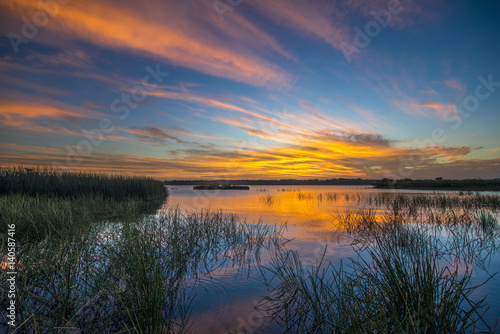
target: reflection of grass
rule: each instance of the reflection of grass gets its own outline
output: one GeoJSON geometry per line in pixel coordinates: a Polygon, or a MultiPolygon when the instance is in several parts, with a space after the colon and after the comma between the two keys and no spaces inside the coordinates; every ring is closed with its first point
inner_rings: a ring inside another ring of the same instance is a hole
{"type": "Polygon", "coordinates": [[[454,202],[446,197],[440,197],[428,201],[429,206],[422,210],[406,206],[404,200],[396,198],[392,204],[387,203],[389,210],[382,217],[373,210],[363,209],[338,215],[336,223],[350,234],[358,257],[351,260],[349,267],[335,267],[331,264],[306,269],[302,265],[298,253],[290,251],[276,255],[270,270],[279,279],[270,295],[263,299],[263,304],[273,307],[274,318],[282,324],[288,332],[324,333],[339,332],[427,333],[444,332],[464,333],[477,330],[476,325],[486,326],[482,319],[486,309],[485,300],[472,297],[475,289],[470,283],[475,265],[483,265],[491,253],[497,251],[500,237],[500,229],[496,214],[483,208],[473,211],[455,206],[452,211],[442,211],[442,205],[434,206],[440,200],[447,201],[445,207],[454,202]]]}
{"type": "MultiPolygon", "coordinates": [[[[168,211],[165,216],[150,216],[144,219],[128,220],[123,223],[92,223],[90,228],[81,230],[78,224],[62,237],[48,234],[41,242],[26,243],[18,251],[16,304],[19,324],[30,318],[19,330],[27,332],[51,332],[63,328],[93,333],[115,331],[140,333],[185,332],[189,318],[189,306],[194,297],[189,292],[196,280],[197,275],[209,273],[222,266],[247,266],[258,263],[260,249],[277,245],[279,241],[279,232],[271,226],[259,224],[239,224],[235,218],[213,212],[195,213],[183,215],[176,211],[168,211]]],[[[4,270],[0,275],[1,289],[6,289],[6,275],[4,270]]],[[[5,308],[8,302],[7,294],[1,294],[0,304],[5,308]]]]}
{"type": "Polygon", "coordinates": [[[337,200],[337,194],[332,192],[327,192],[325,196],[327,201],[333,202],[337,200]]]}
{"type": "MultiPolygon", "coordinates": [[[[73,332],[104,333],[114,332],[139,333],[186,332],[189,318],[189,307],[194,297],[189,290],[196,282],[197,275],[210,274],[213,270],[225,266],[246,267],[258,263],[262,248],[278,246],[281,232],[271,226],[260,224],[240,224],[232,217],[213,212],[182,214],[177,211],[169,211],[163,216],[152,215],[168,195],[161,183],[147,178],[108,177],[94,174],[56,173],[34,170],[14,170],[3,175],[0,184],[3,193],[0,197],[0,225],[15,224],[16,256],[16,333],[73,332]]],[[[2,268],[7,257],[7,228],[0,231],[2,268]]],[[[8,291],[7,269],[0,272],[0,291],[8,291]]],[[[8,294],[3,292],[0,296],[0,307],[5,311],[9,303],[8,294]]],[[[0,326],[7,328],[6,313],[2,310],[0,326]]]]}
{"type": "Polygon", "coordinates": [[[279,197],[277,196],[271,195],[270,194],[263,196],[259,196],[259,200],[269,207],[272,207],[279,204],[279,197]]]}
{"type": "Polygon", "coordinates": [[[299,191],[297,194],[297,198],[300,200],[307,200],[309,201],[313,199],[313,195],[311,193],[299,191]]]}

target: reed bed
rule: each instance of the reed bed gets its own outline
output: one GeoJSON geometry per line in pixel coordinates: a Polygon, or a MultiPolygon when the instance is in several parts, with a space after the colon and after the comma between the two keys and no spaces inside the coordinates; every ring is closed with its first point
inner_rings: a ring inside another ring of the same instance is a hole
{"type": "MultiPolygon", "coordinates": [[[[198,275],[206,275],[220,267],[237,268],[258,265],[261,251],[279,245],[281,230],[269,225],[238,223],[236,217],[223,215],[217,212],[207,212],[183,214],[176,210],[170,210],[161,215],[151,215],[140,220],[123,223],[111,222],[95,224],[83,233],[74,233],[64,238],[53,238],[49,236],[41,242],[27,244],[18,255],[17,298],[18,308],[17,323],[23,325],[18,327],[17,333],[72,331],[77,332],[108,333],[116,332],[143,333],[186,332],[189,326],[189,306],[195,300],[192,291],[198,275]]],[[[6,290],[5,280],[2,273],[0,279],[0,287],[6,290]]],[[[0,304],[6,306],[6,295],[2,294],[0,304]]]]}
{"type": "Polygon", "coordinates": [[[39,167],[33,168],[13,167],[11,168],[0,168],[0,195],[22,194],[32,196],[40,196],[44,195],[71,198],[76,198],[84,196],[94,196],[120,200],[134,197],[146,200],[165,198],[166,194],[166,189],[161,182],[149,177],[113,175],[98,173],[89,173],[68,171],[39,167]]]}
{"type": "MultiPolygon", "coordinates": [[[[16,224],[16,241],[21,244],[40,241],[48,236],[64,238],[69,233],[79,233],[97,221],[136,219],[146,213],[153,213],[165,199],[168,194],[164,186],[159,182],[150,178],[63,171],[39,167],[33,168],[15,167],[11,168],[0,168],[0,225],[16,224]]],[[[6,239],[6,229],[1,229],[0,237],[3,247],[6,239]]]]}
{"type": "Polygon", "coordinates": [[[493,194],[475,192],[445,193],[417,193],[383,192],[374,193],[332,192],[321,192],[315,195],[309,192],[303,192],[299,191],[297,194],[297,199],[307,201],[315,199],[319,201],[325,201],[333,203],[338,202],[355,203],[361,205],[370,205],[380,207],[397,207],[408,209],[429,208],[429,207],[443,209],[466,208],[464,209],[472,210],[484,208],[494,210],[500,210],[500,194],[491,193],[493,194]]]}
{"type": "Polygon", "coordinates": [[[357,256],[338,266],[323,257],[316,266],[309,268],[303,267],[298,251],[284,251],[275,255],[269,270],[275,277],[271,293],[263,299],[260,306],[264,309],[270,309],[274,320],[280,323],[284,332],[297,333],[373,332],[384,333],[454,333],[493,332],[483,318],[488,309],[486,297],[477,299],[476,290],[496,274],[489,275],[482,284],[473,286],[470,281],[477,267],[485,269],[490,256],[500,250],[500,228],[497,212],[488,205],[490,197],[474,197],[481,200],[481,204],[461,207],[463,200],[449,201],[448,196],[438,196],[415,209],[406,204],[407,198],[393,197],[393,202],[384,202],[388,209],[382,212],[369,208],[337,213],[335,225],[342,228],[349,236],[357,256]],[[442,210],[443,205],[436,205],[444,198],[446,210],[442,210]]]}
{"type": "MultiPolygon", "coordinates": [[[[43,196],[33,196],[15,194],[0,196],[0,226],[7,226],[7,224],[16,224],[16,241],[20,246],[28,243],[39,242],[48,237],[51,239],[71,237],[73,233],[81,233],[90,228],[94,224],[101,221],[118,220],[133,220],[148,213],[154,213],[163,200],[155,200],[145,201],[141,199],[133,198],[119,200],[111,199],[100,196],[85,196],[78,198],[67,198],[43,196]]],[[[3,228],[0,232],[0,241],[5,247],[7,229],[3,228]]]]}
{"type": "Polygon", "coordinates": [[[369,194],[366,198],[366,203],[381,206],[385,206],[416,209],[429,207],[443,209],[452,209],[461,208],[471,210],[486,208],[493,210],[500,210],[500,194],[477,193],[469,192],[467,193],[434,193],[430,194],[422,193],[416,193],[412,194],[404,193],[387,193],[369,194]]]}

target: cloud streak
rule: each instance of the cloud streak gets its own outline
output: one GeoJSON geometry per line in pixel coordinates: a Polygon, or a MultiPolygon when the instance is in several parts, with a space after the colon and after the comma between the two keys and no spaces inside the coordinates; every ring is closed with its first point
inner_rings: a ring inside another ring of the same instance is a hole
{"type": "MultiPolygon", "coordinates": [[[[482,173],[487,170],[487,175],[493,175],[494,168],[499,166],[500,159],[478,160],[464,158],[473,150],[467,147],[428,147],[417,150],[393,146],[392,142],[378,136],[372,136],[368,134],[360,135],[354,140],[349,136],[342,137],[325,134],[317,134],[308,140],[298,141],[294,144],[270,148],[242,148],[229,150],[222,147],[178,150],[178,154],[167,157],[145,157],[118,151],[98,151],[81,157],[82,163],[77,167],[87,170],[128,173],[139,171],[160,178],[314,178],[341,177],[383,177],[395,169],[400,164],[402,156],[410,156],[421,161],[416,177],[435,177],[435,168],[451,171],[455,176],[461,175],[459,168],[466,166],[470,170],[474,163],[480,163],[482,173]]],[[[2,150],[0,156],[3,166],[15,163],[38,164],[49,161],[63,164],[68,154],[63,148],[43,148],[26,145],[1,144],[2,150]],[[20,159],[19,152],[25,153],[20,159]]],[[[159,135],[157,129],[143,129],[147,133],[163,137],[163,131],[159,135]]]]}
{"type": "MultiPolygon", "coordinates": [[[[214,76],[259,86],[281,89],[288,89],[294,80],[292,75],[254,52],[241,52],[218,43],[219,37],[207,36],[207,25],[220,32],[220,23],[209,2],[200,2],[208,16],[200,22],[196,20],[196,15],[181,15],[190,13],[190,9],[176,1],[168,1],[164,4],[151,2],[143,7],[131,3],[124,7],[120,1],[105,2],[90,0],[83,2],[72,1],[60,7],[56,17],[44,28],[60,37],[64,36],[68,39],[78,39],[93,43],[102,47],[118,50],[126,50],[141,55],[145,53],[177,66],[181,66],[214,76]]],[[[236,32],[240,33],[239,38],[248,38],[244,41],[251,45],[257,40],[264,45],[258,46],[270,48],[285,57],[291,57],[274,39],[249,22],[241,20],[242,26],[236,26],[236,32]],[[256,34],[261,39],[255,39],[256,34]]],[[[7,3],[10,13],[20,18],[41,9],[42,3],[28,0],[7,3]]],[[[221,31],[224,35],[234,39],[233,26],[221,31]]],[[[199,6],[196,11],[204,11],[199,6]]]]}

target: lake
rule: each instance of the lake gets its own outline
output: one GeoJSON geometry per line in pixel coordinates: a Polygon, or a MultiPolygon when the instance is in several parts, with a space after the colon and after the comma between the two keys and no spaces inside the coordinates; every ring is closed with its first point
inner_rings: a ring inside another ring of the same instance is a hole
{"type": "MultiPolygon", "coordinates": [[[[177,208],[183,212],[206,210],[220,210],[224,213],[237,215],[240,221],[278,225],[286,223],[287,227],[284,236],[290,240],[286,245],[286,249],[298,251],[303,265],[309,267],[317,263],[322,256],[335,265],[357,255],[350,243],[352,239],[335,221],[338,214],[363,208],[376,210],[377,214],[382,214],[389,209],[376,201],[377,195],[391,192],[399,194],[427,194],[434,197],[436,191],[387,190],[377,189],[367,186],[251,186],[249,190],[193,190],[193,186],[168,186],[169,196],[162,209],[177,208]]],[[[268,285],[274,283],[271,273],[255,265],[223,266],[204,275],[200,275],[191,293],[194,297],[191,307],[190,330],[195,333],[222,333],[237,332],[258,333],[272,333],[281,331],[277,323],[271,322],[266,311],[255,308],[270,291],[268,285]]],[[[496,275],[473,293],[477,297],[488,295],[486,300],[490,308],[484,318],[489,325],[494,327],[500,310],[500,288],[496,275]]],[[[500,257],[498,251],[494,251],[483,268],[475,267],[471,282],[478,285],[500,268],[500,257]]],[[[270,259],[270,254],[263,253],[259,264],[265,269],[270,259]]],[[[456,192],[445,192],[450,196],[469,196],[456,192]]]]}

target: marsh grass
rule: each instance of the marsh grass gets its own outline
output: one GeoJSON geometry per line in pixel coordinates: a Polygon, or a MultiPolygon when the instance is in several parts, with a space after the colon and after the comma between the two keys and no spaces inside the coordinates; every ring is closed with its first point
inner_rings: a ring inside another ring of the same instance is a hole
{"type": "Polygon", "coordinates": [[[372,193],[365,195],[364,199],[366,203],[381,206],[404,208],[410,210],[415,210],[421,208],[452,209],[454,210],[458,208],[469,210],[482,209],[500,210],[500,194],[474,193],[472,192],[459,194],[453,193],[404,193],[382,192],[380,193],[372,193]]]}
{"type": "MultiPolygon", "coordinates": [[[[261,251],[280,244],[280,229],[270,225],[238,223],[236,218],[216,212],[182,214],[177,210],[171,210],[160,216],[152,215],[136,221],[96,224],[81,233],[68,234],[65,238],[48,237],[40,242],[27,244],[18,255],[17,280],[18,324],[25,323],[16,330],[20,333],[32,333],[37,327],[39,332],[66,332],[72,330],[78,332],[107,333],[120,331],[134,333],[186,332],[189,326],[190,305],[195,299],[192,289],[199,275],[209,275],[213,270],[221,268],[247,268],[252,265],[258,265],[261,251]]],[[[6,294],[2,294],[1,305],[7,303],[6,294]]],[[[5,279],[1,277],[1,287],[6,290],[5,279]]]]}
{"type": "Polygon", "coordinates": [[[263,195],[259,196],[259,201],[265,205],[266,206],[271,208],[280,204],[280,198],[281,197],[269,194],[267,195],[263,195]]]}
{"type": "MultiPolygon", "coordinates": [[[[477,267],[484,269],[490,256],[499,250],[500,228],[498,222],[498,213],[483,203],[460,206],[465,202],[452,200],[445,196],[439,196],[416,207],[411,207],[422,200],[418,194],[414,200],[408,197],[395,197],[392,202],[386,202],[386,210],[382,213],[373,209],[360,209],[336,214],[336,226],[342,228],[349,237],[358,256],[343,262],[340,266],[335,266],[323,257],[315,267],[307,268],[302,265],[298,251],[285,251],[276,255],[269,269],[275,277],[272,292],[262,300],[261,306],[267,308],[271,307],[274,320],[282,324],[284,332],[299,333],[367,332],[390,333],[466,333],[480,331],[492,332],[482,318],[488,309],[485,298],[478,299],[474,292],[480,286],[472,286],[471,279],[477,267]]],[[[490,274],[482,285],[494,276],[490,274]]],[[[481,201],[486,198],[473,196],[481,201]]]]}
{"type": "Polygon", "coordinates": [[[356,203],[360,205],[369,206],[398,208],[413,211],[423,208],[433,208],[445,210],[460,208],[470,210],[483,209],[500,210],[500,194],[471,192],[466,192],[456,193],[452,192],[446,193],[412,193],[390,192],[375,192],[364,193],[342,192],[319,192],[314,196],[309,192],[297,191],[297,198],[304,201],[311,200],[315,197],[319,201],[325,201],[333,203],[340,201],[348,203],[356,203]]]}
{"type": "MultiPolygon", "coordinates": [[[[239,223],[236,217],[223,215],[219,212],[182,213],[177,210],[168,210],[159,215],[155,213],[168,194],[162,184],[149,178],[116,176],[87,173],[75,173],[41,169],[12,168],[0,170],[0,226],[13,223],[16,227],[16,313],[17,333],[50,332],[70,332],[109,333],[113,332],[146,333],[187,332],[191,304],[195,297],[191,291],[199,275],[207,275],[219,268],[248,268],[259,263],[261,250],[279,245],[282,231],[270,225],[239,223]]],[[[2,229],[0,259],[6,259],[6,230],[2,229]]],[[[0,273],[0,291],[7,291],[6,270],[0,273]]],[[[1,293],[0,303],[5,311],[8,302],[7,293],[1,293]]],[[[0,326],[8,327],[4,312],[0,318],[0,326]]]]}
{"type": "Polygon", "coordinates": [[[39,196],[43,195],[70,198],[79,198],[83,196],[92,196],[120,200],[132,198],[139,198],[144,200],[161,199],[166,197],[166,190],[162,183],[150,177],[131,176],[96,173],[91,173],[68,171],[41,167],[27,168],[21,166],[9,168],[0,168],[0,195],[22,194],[32,196],[39,196]]]}
{"type": "MultiPolygon", "coordinates": [[[[43,196],[31,196],[15,194],[0,197],[0,225],[16,224],[16,241],[21,245],[28,243],[41,241],[47,238],[53,239],[71,237],[72,234],[83,232],[99,221],[120,220],[133,220],[147,213],[153,213],[163,201],[156,200],[146,201],[136,198],[121,200],[110,199],[100,196],[84,196],[77,198],[67,198],[43,196]]],[[[6,234],[7,230],[3,228],[0,235],[3,246],[6,241],[6,234]]]]}
{"type": "MultiPolygon", "coordinates": [[[[145,214],[154,212],[168,195],[166,190],[162,183],[151,178],[64,171],[40,167],[34,168],[12,167],[14,168],[0,168],[0,226],[5,226],[12,223],[16,225],[16,241],[21,244],[40,241],[47,237],[52,238],[56,237],[65,238],[68,233],[80,233],[91,226],[94,222],[109,220],[133,220],[145,214]]],[[[4,245],[6,229],[1,229],[0,234],[0,240],[4,245]]]]}
{"type": "Polygon", "coordinates": [[[284,332],[330,333],[335,332],[428,333],[442,332],[463,333],[473,332],[478,324],[482,326],[482,317],[487,309],[484,298],[478,301],[473,300],[472,294],[477,287],[470,287],[471,269],[466,267],[465,274],[457,267],[443,265],[441,256],[435,250],[434,245],[429,239],[417,240],[422,237],[410,232],[403,246],[397,238],[377,238],[377,244],[369,246],[360,257],[351,261],[347,270],[344,266],[336,267],[329,263],[326,267],[317,266],[307,270],[302,265],[296,252],[287,252],[274,259],[272,270],[279,281],[272,294],[264,299],[263,304],[270,302],[274,305],[274,318],[284,326],[284,332]],[[418,251],[412,244],[419,245],[418,251]]]}

